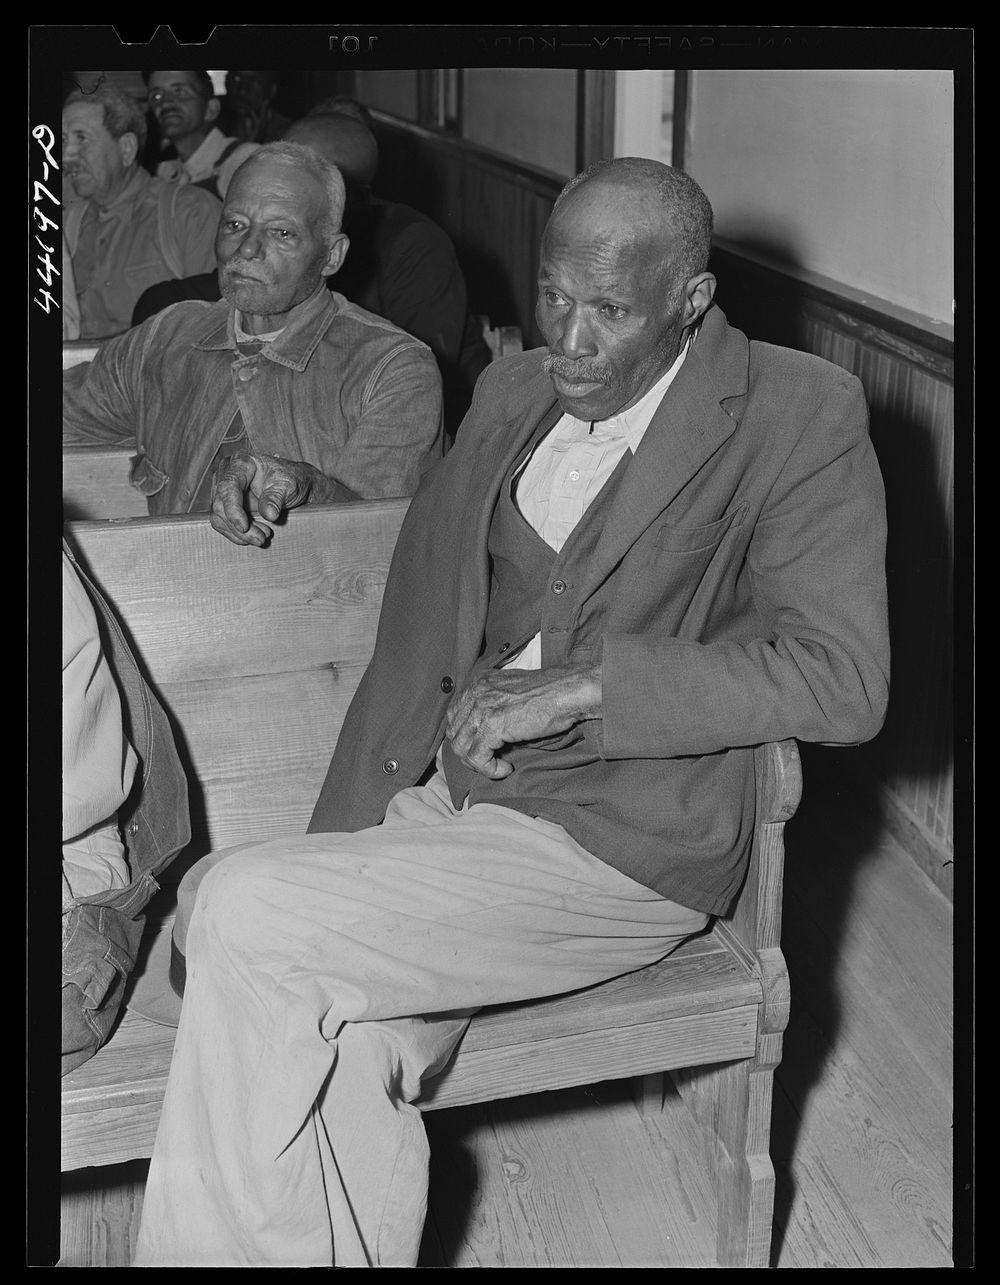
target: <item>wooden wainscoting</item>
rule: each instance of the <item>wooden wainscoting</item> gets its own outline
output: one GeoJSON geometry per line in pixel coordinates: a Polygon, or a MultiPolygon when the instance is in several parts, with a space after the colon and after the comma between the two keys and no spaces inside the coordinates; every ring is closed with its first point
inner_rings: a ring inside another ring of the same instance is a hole
{"type": "Polygon", "coordinates": [[[516,325],[521,329],[526,349],[543,342],[534,322],[538,255],[543,229],[565,178],[496,155],[461,139],[375,113],[378,128],[379,168],[375,189],[377,195],[414,206],[435,220],[452,238],[466,279],[471,312],[489,315],[492,325],[516,325]]]}
{"type": "Polygon", "coordinates": [[[844,367],[863,381],[870,407],[871,431],[886,486],[889,533],[887,557],[892,653],[892,677],[889,709],[884,730],[871,744],[847,753],[855,774],[870,773],[880,782],[880,804],[895,835],[945,893],[952,897],[954,768],[953,764],[954,354],[950,327],[933,326],[803,272],[776,269],[732,244],[717,243],[712,260],[719,281],[717,299],[730,321],[756,338],[812,352],[844,367]]]}

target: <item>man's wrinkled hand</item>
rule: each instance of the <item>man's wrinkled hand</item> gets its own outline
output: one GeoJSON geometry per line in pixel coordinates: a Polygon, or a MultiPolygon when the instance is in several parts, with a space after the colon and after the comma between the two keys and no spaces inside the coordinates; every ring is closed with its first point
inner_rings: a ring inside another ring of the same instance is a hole
{"type": "Polygon", "coordinates": [[[272,523],[278,521],[284,512],[306,502],[323,475],[306,463],[238,450],[218,466],[214,480],[211,507],[211,526],[235,544],[263,546],[271,537],[272,529],[253,519],[250,498],[256,500],[256,516],[272,523]]]}
{"type": "Polygon", "coordinates": [[[600,666],[558,666],[542,670],[491,670],[479,677],[453,699],[446,714],[447,734],[457,757],[472,769],[492,779],[503,779],[513,771],[513,765],[501,755],[504,746],[539,739],[566,731],[579,722],[601,717],[601,687],[600,666]]]}

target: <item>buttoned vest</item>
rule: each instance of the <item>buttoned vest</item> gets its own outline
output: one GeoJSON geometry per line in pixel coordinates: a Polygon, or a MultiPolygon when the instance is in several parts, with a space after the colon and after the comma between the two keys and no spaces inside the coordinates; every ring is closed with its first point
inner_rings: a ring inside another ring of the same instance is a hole
{"type": "MultiPolygon", "coordinates": [[[[604,518],[632,456],[628,450],[581,518],[558,554],[531,526],[516,506],[514,484],[523,464],[539,440],[536,435],[520,455],[505,478],[490,526],[488,545],[491,563],[491,586],[483,649],[470,674],[470,682],[487,670],[504,666],[535,634],[541,634],[543,668],[572,660],[592,664],[599,660],[599,637],[578,631],[580,602],[575,592],[581,569],[591,557],[604,525],[604,518]],[[567,651],[572,636],[572,657],[567,651]]],[[[462,764],[445,740],[442,761],[453,802],[459,807],[468,795],[469,803],[494,802],[533,813],[532,804],[523,802],[535,790],[548,791],[541,777],[555,765],[551,751],[559,748],[559,769],[578,767],[594,757],[593,749],[584,743],[583,724],[567,733],[507,748],[504,753],[516,770],[504,780],[493,781],[462,764]]]]}

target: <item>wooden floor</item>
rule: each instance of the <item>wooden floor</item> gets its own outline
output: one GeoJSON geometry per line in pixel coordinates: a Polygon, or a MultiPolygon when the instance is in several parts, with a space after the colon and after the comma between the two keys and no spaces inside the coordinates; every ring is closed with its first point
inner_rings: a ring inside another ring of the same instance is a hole
{"type": "MultiPolygon", "coordinates": [[[[773,1267],[952,1267],[952,905],[885,830],[875,811],[848,808],[848,794],[807,763],[803,807],[789,826],[783,937],[792,985],[792,1015],[776,1080],[771,1150],[777,1174],[773,1267]]],[[[640,1117],[626,1082],[433,1113],[426,1118],[432,1149],[431,1201],[420,1265],[429,1267],[702,1266],[713,1262],[715,1210],[699,1141],[682,1104],[670,1091],[661,1115],[640,1117]]],[[[61,1266],[128,1266],[141,1202],[145,1163],[63,1176],[61,1266]],[[92,1181],[97,1174],[116,1183],[110,1215],[99,1225],[93,1217],[92,1181]]]]}

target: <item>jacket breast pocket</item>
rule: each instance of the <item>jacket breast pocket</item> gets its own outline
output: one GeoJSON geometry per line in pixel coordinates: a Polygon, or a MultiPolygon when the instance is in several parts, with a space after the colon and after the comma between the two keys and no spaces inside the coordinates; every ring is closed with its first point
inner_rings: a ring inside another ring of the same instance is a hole
{"type": "Polygon", "coordinates": [[[163,489],[169,479],[169,475],[156,468],[145,454],[138,454],[130,458],[130,484],[146,496],[154,495],[163,489]]]}
{"type": "Polygon", "coordinates": [[[743,504],[716,521],[705,525],[694,527],[684,527],[669,523],[663,523],[655,532],[653,538],[655,546],[665,551],[680,553],[691,553],[714,549],[729,531],[739,526],[745,518],[749,505],[743,504]]]}

